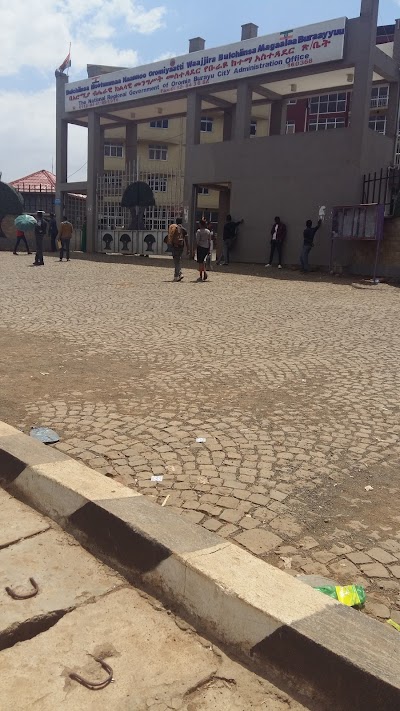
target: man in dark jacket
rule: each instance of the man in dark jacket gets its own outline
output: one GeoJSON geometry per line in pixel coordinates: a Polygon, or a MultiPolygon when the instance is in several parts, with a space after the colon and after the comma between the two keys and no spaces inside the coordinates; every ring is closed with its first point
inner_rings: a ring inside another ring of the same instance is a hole
{"type": "Polygon", "coordinates": [[[47,221],[43,218],[44,213],[38,210],[36,220],[37,218],[37,223],[35,226],[36,252],[35,260],[34,265],[37,266],[44,265],[43,254],[43,241],[45,236],[47,232],[47,221]]]}
{"type": "Polygon", "coordinates": [[[282,270],[282,257],[283,245],[287,232],[286,225],[281,221],[280,217],[276,216],[271,231],[271,248],[269,262],[264,266],[269,267],[272,265],[274,256],[276,249],[278,252],[278,268],[282,270]]]}
{"type": "Polygon", "coordinates": [[[322,223],[322,219],[319,219],[317,224],[314,228],[311,220],[307,220],[306,224],[306,228],[303,233],[304,239],[303,249],[300,258],[301,265],[302,271],[307,272],[309,271],[309,261],[308,263],[309,254],[314,245],[314,240],[316,232],[320,229],[322,223]]]}
{"type": "Polygon", "coordinates": [[[236,222],[233,221],[231,215],[228,215],[224,226],[223,235],[223,253],[222,260],[218,263],[224,266],[229,265],[229,259],[230,251],[236,239],[238,226],[242,224],[243,220],[236,222]]]}

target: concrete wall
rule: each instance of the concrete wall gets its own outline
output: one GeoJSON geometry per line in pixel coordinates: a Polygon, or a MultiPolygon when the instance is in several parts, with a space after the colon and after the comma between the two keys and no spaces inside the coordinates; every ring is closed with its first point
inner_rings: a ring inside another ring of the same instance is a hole
{"type": "MultiPolygon", "coordinates": [[[[334,205],[360,204],[362,195],[362,174],[367,171],[377,170],[390,162],[393,142],[384,136],[370,131],[368,137],[368,148],[362,161],[355,159],[353,149],[353,131],[349,129],[338,129],[329,131],[249,139],[239,142],[208,145],[195,145],[189,148],[191,174],[185,177],[194,184],[211,182],[231,184],[231,209],[234,219],[244,218],[245,222],[240,231],[240,238],[233,255],[233,260],[261,263],[265,260],[270,228],[276,214],[289,226],[284,259],[286,264],[297,264],[302,242],[302,234],[306,218],[317,220],[319,206],[326,205],[328,217],[334,205]]],[[[325,266],[329,265],[330,241],[330,219],[328,218],[318,236],[311,260],[315,265],[325,266]]]]}

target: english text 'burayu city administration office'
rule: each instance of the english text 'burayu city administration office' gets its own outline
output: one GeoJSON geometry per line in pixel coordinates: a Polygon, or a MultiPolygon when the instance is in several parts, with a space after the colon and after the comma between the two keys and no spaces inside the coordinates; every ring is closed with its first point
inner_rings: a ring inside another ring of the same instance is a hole
{"type": "Polygon", "coordinates": [[[131,175],[138,176],[141,170],[138,160],[138,129],[145,125],[161,128],[177,118],[184,124],[184,151],[181,186],[176,182],[175,196],[166,202],[166,178],[163,174],[163,145],[159,138],[149,153],[154,162],[151,178],[157,204],[159,190],[163,210],[157,224],[146,225],[146,236],[150,228],[161,233],[150,246],[154,254],[166,249],[161,237],[169,221],[181,213],[192,234],[200,193],[216,191],[219,229],[229,211],[244,223],[234,257],[239,261],[265,262],[268,230],[276,214],[289,226],[284,262],[297,264],[305,219],[318,217],[319,206],[326,206],[327,217],[314,253],[314,263],[325,267],[329,262],[331,209],[338,205],[356,205],[362,202],[363,175],[385,170],[395,162],[398,129],[400,44],[400,24],[397,20],[391,40],[377,45],[378,0],[362,0],[360,16],[353,19],[339,18],[306,27],[291,29],[258,38],[255,24],[243,25],[241,42],[208,50],[200,37],[190,41],[190,54],[132,69],[90,67],[89,78],[70,84],[66,75],[57,71],[57,201],[60,215],[66,193],[86,193],[88,251],[104,251],[103,230],[110,230],[109,245],[117,230],[125,230],[125,249],[142,252],[136,233],[129,234],[129,224],[106,224],[99,216],[108,199],[105,185],[113,186],[115,196],[131,175]],[[88,182],[67,182],[68,124],[77,124],[88,128],[88,182]],[[123,134],[125,168],[119,176],[104,178],[104,143],[119,132],[123,134]],[[320,106],[312,128],[296,132],[288,131],[288,109],[296,102],[307,98],[309,107],[320,106]],[[386,86],[385,133],[370,128],[371,93],[378,87],[386,86]],[[344,96],[351,98],[347,125],[330,117],[344,96]],[[214,137],[206,129],[215,119],[221,127],[214,137]]]}

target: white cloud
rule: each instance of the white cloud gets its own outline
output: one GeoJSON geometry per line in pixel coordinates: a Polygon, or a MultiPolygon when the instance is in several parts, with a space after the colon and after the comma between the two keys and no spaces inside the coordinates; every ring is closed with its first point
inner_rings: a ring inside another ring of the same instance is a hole
{"type": "Polygon", "coordinates": [[[18,73],[21,68],[28,66],[46,72],[57,67],[64,58],[70,41],[72,42],[72,56],[74,69],[79,70],[89,62],[104,64],[121,63],[131,64],[137,60],[136,52],[129,50],[118,51],[115,43],[120,25],[127,29],[143,34],[148,34],[162,27],[166,11],[165,7],[160,6],[147,10],[136,0],[41,0],[37,3],[20,0],[0,0],[1,35],[0,75],[9,76],[18,73]]]}
{"type": "MultiPolygon", "coordinates": [[[[38,71],[49,80],[47,89],[34,93],[31,86],[27,86],[25,91],[9,90],[0,90],[1,119],[0,124],[0,169],[3,173],[3,180],[10,181],[40,169],[51,169],[52,157],[55,165],[55,90],[54,71],[65,58],[70,41],[72,45],[72,63],[71,78],[80,78],[84,75],[87,63],[132,67],[141,63],[136,50],[118,48],[120,30],[148,34],[162,27],[166,11],[164,6],[150,7],[158,0],[39,0],[0,0],[1,47],[0,52],[0,77],[11,77],[20,73],[27,67],[38,71]]],[[[69,145],[69,176],[79,169],[86,160],[86,130],[71,125],[69,145]]],[[[74,180],[85,179],[85,168],[74,175],[74,180]]]]}
{"type": "MultiPolygon", "coordinates": [[[[0,127],[0,169],[3,173],[2,179],[6,182],[19,178],[41,169],[51,170],[53,159],[55,167],[55,86],[52,86],[42,92],[27,94],[23,92],[0,91],[1,118],[0,127]]],[[[87,131],[82,128],[71,126],[69,130],[69,161],[68,170],[69,176],[84,165],[86,159],[87,131]]],[[[86,179],[86,167],[74,175],[74,180],[86,179]]]]}

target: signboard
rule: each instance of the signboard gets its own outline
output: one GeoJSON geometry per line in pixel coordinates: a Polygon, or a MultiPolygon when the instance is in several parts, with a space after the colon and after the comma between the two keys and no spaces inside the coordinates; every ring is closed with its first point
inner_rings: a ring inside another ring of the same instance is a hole
{"type": "Polygon", "coordinates": [[[165,94],[178,91],[186,91],[197,87],[215,85],[220,83],[243,78],[264,77],[270,73],[311,66],[342,59],[343,55],[346,18],[337,19],[240,42],[208,50],[204,50],[130,70],[121,70],[76,82],[66,84],[66,111],[70,112],[117,104],[165,94]]]}
{"type": "Polygon", "coordinates": [[[55,198],[54,203],[55,206],[60,206],[61,204],[61,198],[55,198]]]}

